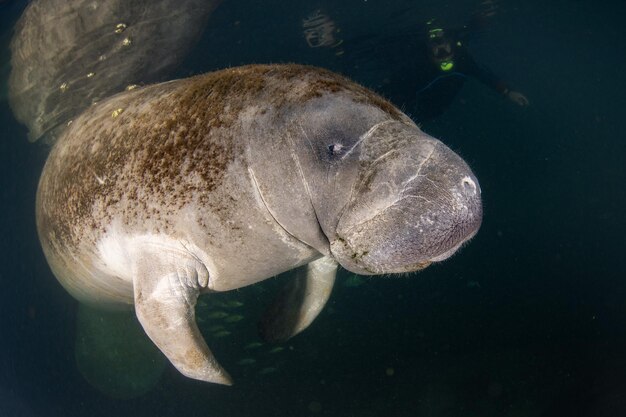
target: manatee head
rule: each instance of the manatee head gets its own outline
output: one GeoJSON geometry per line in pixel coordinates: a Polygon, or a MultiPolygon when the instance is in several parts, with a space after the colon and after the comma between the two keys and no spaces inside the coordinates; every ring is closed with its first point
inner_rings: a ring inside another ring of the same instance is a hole
{"type": "Polygon", "coordinates": [[[422,268],[432,262],[445,260],[477,232],[483,216],[478,181],[465,162],[441,142],[424,133],[403,113],[381,97],[332,73],[308,70],[286,87],[284,105],[275,111],[259,112],[248,118],[255,156],[253,166],[256,181],[263,194],[264,201],[279,224],[293,236],[325,255],[331,255],[345,268],[358,274],[378,274],[411,272],[422,268]],[[272,126],[272,130],[266,130],[259,134],[258,126],[272,126]]]}
{"type": "Polygon", "coordinates": [[[431,263],[448,258],[465,242],[476,234],[482,219],[481,194],[477,179],[464,161],[441,142],[427,135],[415,126],[397,121],[383,121],[374,125],[358,139],[358,173],[354,182],[349,200],[339,215],[334,234],[329,240],[332,254],[342,266],[351,271],[360,274],[402,273],[422,269],[431,263]]]}

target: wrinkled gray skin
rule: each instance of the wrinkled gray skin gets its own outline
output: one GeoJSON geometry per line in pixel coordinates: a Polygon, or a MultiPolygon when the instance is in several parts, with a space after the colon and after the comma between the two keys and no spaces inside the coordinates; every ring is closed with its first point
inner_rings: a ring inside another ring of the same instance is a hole
{"type": "Polygon", "coordinates": [[[482,218],[480,187],[466,163],[442,143],[421,131],[411,120],[385,100],[346,79],[325,70],[295,65],[261,65],[233,68],[183,80],[154,85],[121,94],[88,109],[65,132],[51,152],[42,174],[37,196],[37,223],[42,246],[53,272],[66,289],[81,301],[102,305],[132,304],[145,331],[159,348],[184,375],[201,380],[230,385],[231,380],[212,355],[196,326],[193,308],[200,293],[234,290],[308,264],[268,311],[262,325],[266,339],[283,340],[305,329],[320,311],[330,295],[338,264],[355,273],[368,275],[411,272],[448,257],[477,232],[482,218]]]}
{"type": "Polygon", "coordinates": [[[164,80],[179,63],[201,33],[210,14],[222,0],[35,0],[30,3],[17,24],[11,46],[11,73],[9,83],[9,100],[16,118],[29,128],[29,141],[43,140],[52,144],[67,123],[93,103],[118,93],[130,85],[164,80]]]}

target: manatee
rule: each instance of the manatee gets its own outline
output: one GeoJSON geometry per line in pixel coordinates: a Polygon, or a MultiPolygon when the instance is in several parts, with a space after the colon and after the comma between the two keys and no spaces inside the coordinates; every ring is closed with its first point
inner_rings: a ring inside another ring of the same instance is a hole
{"type": "Polygon", "coordinates": [[[11,44],[11,71],[9,81],[9,100],[16,118],[29,128],[29,141],[42,141],[53,143],[68,123],[90,105],[136,84],[157,82],[167,79],[199,37],[211,13],[222,0],[32,0],[16,25],[11,44]]]}
{"type": "Polygon", "coordinates": [[[215,359],[196,326],[194,307],[200,294],[227,291],[250,285],[295,268],[300,268],[262,322],[268,339],[284,340],[302,331],[315,319],[330,296],[338,266],[360,275],[396,274],[417,271],[449,257],[476,233],[482,220],[481,189],[469,166],[443,143],[421,131],[406,115],[380,96],[330,71],[313,67],[285,64],[241,66],[127,91],[87,108],[61,135],[46,161],[37,190],[36,212],[38,233],[47,261],[58,280],[77,300],[94,306],[132,306],[146,334],[182,374],[203,381],[231,385],[231,378],[215,359]]]}

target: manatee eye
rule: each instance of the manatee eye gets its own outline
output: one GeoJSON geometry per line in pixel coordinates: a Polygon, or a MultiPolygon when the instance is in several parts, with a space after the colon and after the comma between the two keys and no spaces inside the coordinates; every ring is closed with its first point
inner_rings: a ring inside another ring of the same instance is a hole
{"type": "Polygon", "coordinates": [[[335,144],[328,145],[328,148],[330,155],[336,155],[341,153],[344,147],[342,144],[337,143],[335,144]]]}

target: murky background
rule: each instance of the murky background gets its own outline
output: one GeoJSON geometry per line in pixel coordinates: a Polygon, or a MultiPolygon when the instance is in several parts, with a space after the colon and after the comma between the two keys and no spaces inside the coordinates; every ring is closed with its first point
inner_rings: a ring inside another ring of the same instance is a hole
{"type": "MultiPolygon", "coordinates": [[[[465,158],[480,180],[484,206],[484,225],[471,243],[452,259],[409,277],[359,278],[343,270],[328,306],[309,329],[283,345],[258,345],[256,319],[286,276],[218,297],[219,304],[198,303],[200,326],[216,355],[237,381],[231,388],[189,380],[148,352],[130,361],[114,330],[129,325],[124,317],[107,334],[112,343],[95,356],[85,329],[103,329],[88,319],[52,276],[39,246],[34,223],[34,199],[38,177],[49,148],[27,140],[27,129],[16,121],[7,101],[11,30],[27,3],[20,0],[0,0],[0,339],[0,416],[434,416],[626,416],[626,303],[625,226],[626,136],[625,117],[626,5],[617,1],[499,1],[485,29],[472,38],[468,48],[476,60],[489,68],[529,98],[530,106],[519,107],[471,79],[441,117],[423,124],[423,130],[440,139],[465,158]],[[120,382],[131,375],[138,380],[120,382]],[[104,355],[108,365],[97,362],[104,355]]],[[[413,41],[417,26],[433,18],[442,26],[461,26],[486,4],[476,1],[349,0],[332,2],[226,0],[210,15],[199,40],[167,78],[175,78],[246,63],[297,62],[323,66],[345,74],[385,94],[385,80],[393,71],[367,52],[382,47],[391,51],[413,41]],[[332,40],[307,35],[306,29],[330,23],[332,40]]],[[[402,75],[409,81],[420,69],[402,75]]]]}

